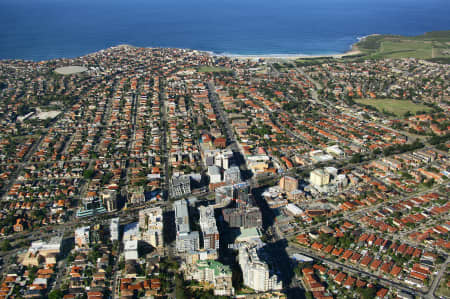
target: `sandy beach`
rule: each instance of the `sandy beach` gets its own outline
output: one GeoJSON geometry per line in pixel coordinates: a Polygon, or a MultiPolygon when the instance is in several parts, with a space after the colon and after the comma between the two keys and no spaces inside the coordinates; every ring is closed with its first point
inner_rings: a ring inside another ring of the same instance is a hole
{"type": "Polygon", "coordinates": [[[360,55],[362,52],[356,49],[352,49],[352,50],[339,54],[328,54],[312,55],[294,54],[276,55],[278,54],[264,55],[215,55],[218,56],[223,56],[235,58],[240,59],[277,59],[294,60],[298,59],[319,58],[341,58],[345,56],[360,55]]]}

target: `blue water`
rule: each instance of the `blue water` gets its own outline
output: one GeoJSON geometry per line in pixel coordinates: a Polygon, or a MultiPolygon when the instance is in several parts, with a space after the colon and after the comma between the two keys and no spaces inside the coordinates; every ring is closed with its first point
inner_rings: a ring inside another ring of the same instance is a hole
{"type": "Polygon", "coordinates": [[[450,0],[264,0],[68,0],[0,0],[0,59],[13,58],[40,60],[61,57],[75,57],[123,43],[147,47],[172,47],[198,49],[217,53],[254,55],[269,54],[329,54],[346,52],[359,37],[375,33],[387,33],[407,35],[416,35],[429,31],[450,29],[450,0]]]}

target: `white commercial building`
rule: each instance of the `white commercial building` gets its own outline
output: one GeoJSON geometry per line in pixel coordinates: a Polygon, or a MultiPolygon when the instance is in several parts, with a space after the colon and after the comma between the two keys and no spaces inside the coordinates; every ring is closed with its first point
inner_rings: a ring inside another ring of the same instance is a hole
{"type": "Polygon", "coordinates": [[[220,262],[213,260],[199,260],[195,263],[190,265],[186,271],[185,276],[187,280],[196,280],[202,282],[206,282],[212,284],[214,287],[214,295],[219,296],[234,296],[234,289],[232,285],[232,272],[230,267],[222,264],[220,262]]]}
{"type": "Polygon", "coordinates": [[[200,206],[199,208],[200,212],[200,216],[199,223],[202,233],[203,239],[203,249],[219,249],[219,233],[217,228],[216,221],[214,214],[214,209],[210,206],[200,206]]]}
{"type": "Polygon", "coordinates": [[[338,169],[334,167],[326,167],[325,166],[324,171],[330,175],[330,178],[335,178],[338,174],[338,169]]]}
{"type": "Polygon", "coordinates": [[[62,237],[58,236],[51,238],[48,242],[40,241],[36,241],[32,242],[29,251],[35,252],[46,253],[55,253],[59,254],[61,249],[62,239],[62,237]]]}
{"type": "Polygon", "coordinates": [[[247,244],[249,245],[240,246],[238,260],[239,258],[239,264],[242,270],[243,276],[244,285],[245,285],[259,292],[266,292],[272,290],[282,290],[282,283],[280,279],[276,274],[272,274],[269,269],[268,265],[260,259],[258,255],[257,250],[260,246],[247,244]]]}
{"type": "Polygon", "coordinates": [[[87,248],[89,247],[90,239],[90,227],[88,226],[84,226],[86,227],[81,227],[76,229],[75,232],[75,244],[77,249],[83,248],[87,248]]]}
{"type": "Polygon", "coordinates": [[[125,225],[123,235],[123,242],[131,240],[138,240],[139,238],[139,229],[138,222],[135,222],[125,225]]]}
{"type": "Polygon", "coordinates": [[[174,198],[183,196],[187,195],[191,193],[190,176],[188,175],[184,175],[176,176],[174,175],[171,180],[171,182],[169,188],[169,195],[174,198]]]}
{"type": "Polygon", "coordinates": [[[330,174],[322,169],[314,169],[310,174],[310,183],[315,186],[321,186],[329,184],[330,180],[330,174]]]}
{"type": "Polygon", "coordinates": [[[124,242],[124,252],[125,260],[137,260],[138,258],[138,240],[130,240],[124,242]]]}
{"type": "Polygon", "coordinates": [[[325,149],[327,153],[336,157],[340,158],[345,156],[345,152],[344,151],[340,149],[338,145],[334,145],[329,147],[328,147],[325,149]]]}
{"type": "Polygon", "coordinates": [[[174,202],[175,218],[176,230],[177,234],[181,233],[190,232],[189,221],[188,205],[186,200],[182,199],[174,202]]]}
{"type": "Polygon", "coordinates": [[[110,221],[110,240],[113,241],[118,241],[119,239],[119,219],[118,217],[116,218],[112,218],[110,221]]]}
{"type": "Polygon", "coordinates": [[[150,208],[139,211],[139,226],[142,236],[142,240],[146,241],[151,245],[156,248],[163,248],[164,244],[163,239],[163,210],[159,206],[155,208],[150,208]]]}
{"type": "Polygon", "coordinates": [[[286,208],[287,212],[293,216],[298,217],[302,215],[305,212],[296,205],[291,203],[290,203],[286,205],[286,208]]]}
{"type": "Polygon", "coordinates": [[[238,183],[241,181],[240,170],[238,166],[231,166],[230,168],[225,170],[224,173],[224,180],[226,183],[233,184],[238,183]]]}
{"type": "Polygon", "coordinates": [[[176,241],[176,248],[178,252],[183,253],[181,252],[195,251],[199,249],[200,248],[199,243],[200,239],[198,231],[192,231],[194,232],[190,232],[177,234],[176,241]]]}
{"type": "Polygon", "coordinates": [[[200,246],[199,245],[200,240],[198,231],[190,232],[189,218],[188,205],[186,200],[179,200],[174,202],[175,213],[176,235],[176,248],[178,252],[185,252],[193,250],[198,250],[200,246]]]}
{"type": "Polygon", "coordinates": [[[217,166],[208,166],[208,175],[210,178],[210,183],[215,184],[215,183],[219,183],[222,181],[221,177],[221,173],[219,167],[217,166]]]}
{"type": "Polygon", "coordinates": [[[216,153],[214,157],[215,165],[223,168],[224,169],[228,169],[230,164],[230,160],[231,160],[233,156],[233,152],[230,150],[222,150],[217,153],[216,153]]]}

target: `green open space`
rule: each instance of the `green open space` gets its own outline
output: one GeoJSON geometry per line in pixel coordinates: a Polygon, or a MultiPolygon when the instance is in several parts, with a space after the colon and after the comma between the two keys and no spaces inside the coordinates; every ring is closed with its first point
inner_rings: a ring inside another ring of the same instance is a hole
{"type": "Polygon", "coordinates": [[[366,105],[371,106],[377,109],[380,113],[387,112],[390,114],[394,114],[399,117],[405,116],[406,112],[407,113],[415,114],[419,112],[428,112],[434,109],[424,105],[415,103],[409,100],[382,99],[354,99],[355,102],[361,105],[366,105]]]}
{"type": "Polygon", "coordinates": [[[228,68],[222,67],[204,66],[200,67],[198,69],[199,72],[211,72],[215,73],[228,72],[232,72],[232,70],[228,68]]]}
{"type": "Polygon", "coordinates": [[[449,282],[450,277],[450,273],[448,273],[444,275],[440,281],[438,288],[436,291],[436,295],[441,296],[445,298],[450,298],[450,289],[447,285],[448,280],[449,282]]]}
{"type": "Polygon", "coordinates": [[[426,59],[438,62],[450,63],[450,30],[445,31],[438,31],[430,32],[417,36],[380,35],[372,35],[363,39],[354,46],[356,48],[364,53],[368,58],[411,58],[426,59]]]}

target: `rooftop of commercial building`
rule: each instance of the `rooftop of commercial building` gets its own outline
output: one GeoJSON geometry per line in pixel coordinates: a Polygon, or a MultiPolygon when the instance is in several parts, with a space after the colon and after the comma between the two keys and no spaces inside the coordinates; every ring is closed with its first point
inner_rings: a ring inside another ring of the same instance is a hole
{"type": "Polygon", "coordinates": [[[196,266],[200,269],[209,268],[213,270],[214,270],[214,274],[217,276],[221,274],[231,275],[232,273],[231,268],[227,265],[225,265],[217,261],[213,260],[198,260],[196,266]]]}

